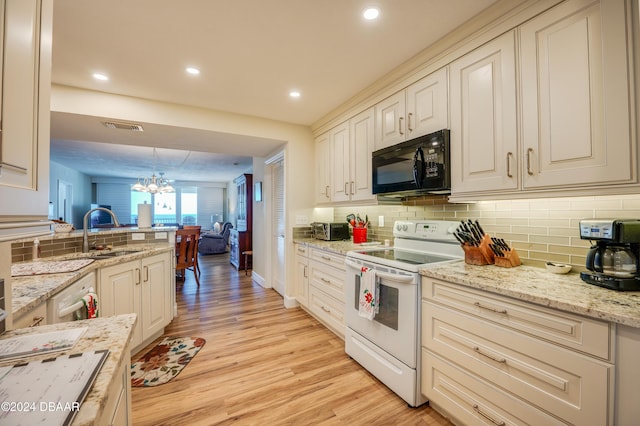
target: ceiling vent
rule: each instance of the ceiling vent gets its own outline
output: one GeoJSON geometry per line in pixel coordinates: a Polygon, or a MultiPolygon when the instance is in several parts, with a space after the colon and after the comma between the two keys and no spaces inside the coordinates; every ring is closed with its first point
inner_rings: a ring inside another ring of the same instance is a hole
{"type": "Polygon", "coordinates": [[[141,132],[144,130],[142,126],[142,125],[137,124],[133,123],[117,122],[103,122],[103,123],[107,128],[134,131],[141,132]]]}

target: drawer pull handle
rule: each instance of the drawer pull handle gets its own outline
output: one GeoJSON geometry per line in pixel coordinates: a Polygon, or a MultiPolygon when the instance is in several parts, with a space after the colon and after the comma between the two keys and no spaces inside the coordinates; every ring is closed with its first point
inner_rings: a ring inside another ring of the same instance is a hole
{"type": "Polygon", "coordinates": [[[491,311],[497,313],[503,314],[507,314],[507,310],[505,309],[500,309],[488,306],[483,305],[479,302],[475,302],[474,305],[479,308],[491,311]]]}
{"type": "Polygon", "coordinates": [[[331,311],[330,309],[323,305],[321,308],[322,308],[322,310],[328,313],[332,312],[331,311]]]}
{"type": "Polygon", "coordinates": [[[504,426],[506,423],[503,421],[494,419],[494,418],[486,413],[483,412],[477,404],[473,404],[473,409],[480,415],[496,425],[500,426],[504,426]]]}
{"type": "Polygon", "coordinates": [[[304,253],[302,254],[306,253],[306,250],[298,248],[297,251],[300,253],[304,253]]]}
{"type": "Polygon", "coordinates": [[[327,256],[321,256],[322,259],[329,261],[331,261],[331,258],[327,256]]]}
{"type": "Polygon", "coordinates": [[[43,322],[44,318],[43,316],[35,316],[37,317],[33,317],[33,320],[29,327],[34,327],[38,326],[43,322]]]}
{"type": "Polygon", "coordinates": [[[499,363],[505,363],[508,361],[504,358],[499,358],[494,355],[489,354],[483,351],[480,347],[476,346],[473,349],[475,352],[481,355],[499,363]]]}
{"type": "Polygon", "coordinates": [[[326,283],[330,284],[331,282],[332,281],[324,278],[320,278],[320,280],[326,283]]]}

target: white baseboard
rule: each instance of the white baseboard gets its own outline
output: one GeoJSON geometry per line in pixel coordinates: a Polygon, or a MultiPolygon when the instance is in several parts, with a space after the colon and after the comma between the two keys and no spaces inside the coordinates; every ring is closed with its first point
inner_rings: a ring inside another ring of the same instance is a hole
{"type": "Polygon", "coordinates": [[[254,271],[251,272],[251,277],[253,281],[254,281],[262,287],[265,288],[270,288],[270,286],[267,286],[265,279],[260,275],[254,271]]]}

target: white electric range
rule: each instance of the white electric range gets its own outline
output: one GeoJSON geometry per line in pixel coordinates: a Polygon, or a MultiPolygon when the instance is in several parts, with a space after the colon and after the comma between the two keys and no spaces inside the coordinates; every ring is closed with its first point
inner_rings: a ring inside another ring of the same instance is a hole
{"type": "Polygon", "coordinates": [[[453,233],[460,222],[429,220],[411,221],[397,221],[394,225],[394,248],[380,247],[351,251],[346,254],[346,309],[345,352],[353,358],[414,408],[427,401],[420,393],[421,291],[419,270],[435,263],[458,261],[465,256],[453,233]],[[378,296],[377,309],[372,321],[359,314],[359,293],[363,267],[375,271],[376,292],[378,296]]]}

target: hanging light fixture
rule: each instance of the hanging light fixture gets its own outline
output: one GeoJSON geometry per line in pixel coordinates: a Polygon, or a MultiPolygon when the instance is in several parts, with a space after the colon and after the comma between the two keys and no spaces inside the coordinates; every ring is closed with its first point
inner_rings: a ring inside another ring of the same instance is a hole
{"type": "Polygon", "coordinates": [[[155,173],[156,148],[153,148],[153,172],[151,178],[139,178],[135,184],[131,186],[132,190],[140,192],[147,192],[152,194],[161,193],[173,193],[175,190],[168,180],[164,176],[164,172],[159,172],[159,178],[155,173]]]}

